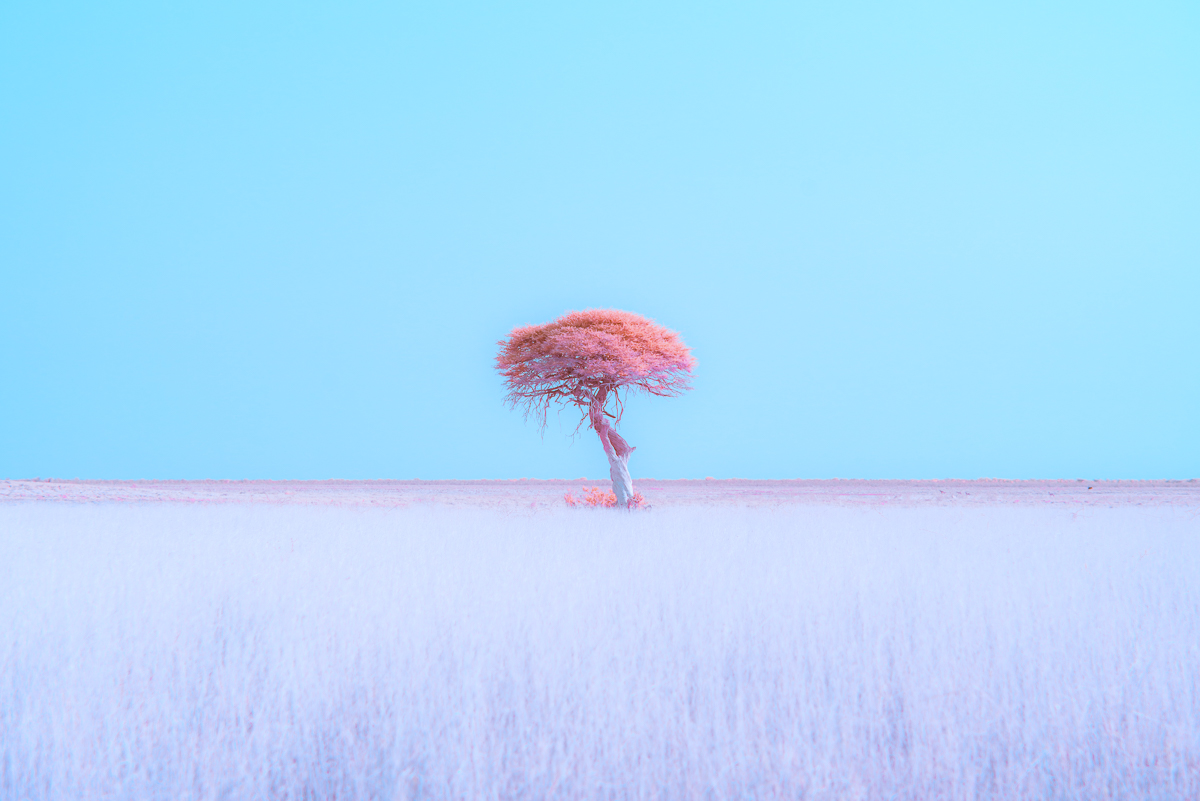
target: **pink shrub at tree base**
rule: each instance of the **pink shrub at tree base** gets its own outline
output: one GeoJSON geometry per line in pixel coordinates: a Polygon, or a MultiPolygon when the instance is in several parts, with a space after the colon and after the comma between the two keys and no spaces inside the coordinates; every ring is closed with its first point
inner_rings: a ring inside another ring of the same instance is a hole
{"type": "Polygon", "coordinates": [[[624,311],[595,309],[568,313],[550,323],[515,328],[501,345],[495,368],[503,374],[508,392],[505,400],[514,408],[520,406],[537,417],[543,430],[551,403],[575,404],[583,411],[582,423],[586,422],[598,434],[609,462],[615,507],[629,508],[636,500],[627,463],[634,449],[614,430],[623,413],[622,390],[666,397],[678,395],[691,388],[689,381],[696,361],[677,334],[639,315],[624,311]],[[613,411],[607,409],[611,398],[613,411]]]}
{"type": "MultiPolygon", "coordinates": [[[[605,492],[594,486],[578,499],[569,492],[564,495],[564,500],[569,507],[583,506],[598,507],[615,507],[619,504],[615,494],[611,492],[605,492]]],[[[645,506],[645,499],[640,493],[634,492],[627,508],[641,508],[645,506]]]]}

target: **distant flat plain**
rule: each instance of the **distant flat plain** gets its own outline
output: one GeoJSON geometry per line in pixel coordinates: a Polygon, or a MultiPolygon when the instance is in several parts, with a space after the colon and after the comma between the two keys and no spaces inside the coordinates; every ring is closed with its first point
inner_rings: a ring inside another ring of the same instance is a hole
{"type": "MultiPolygon", "coordinates": [[[[1200,506],[1199,480],[1123,480],[1119,481],[978,479],[916,480],[805,479],[783,480],[711,479],[683,480],[635,479],[635,487],[653,508],[700,505],[771,506],[798,504],[920,506],[970,505],[1103,506],[1200,506]]],[[[565,493],[578,494],[590,487],[610,488],[609,479],[405,480],[96,480],[38,479],[0,480],[0,501],[261,503],[343,506],[405,507],[415,505],[473,506],[485,508],[547,508],[562,506],[565,493]]]]}

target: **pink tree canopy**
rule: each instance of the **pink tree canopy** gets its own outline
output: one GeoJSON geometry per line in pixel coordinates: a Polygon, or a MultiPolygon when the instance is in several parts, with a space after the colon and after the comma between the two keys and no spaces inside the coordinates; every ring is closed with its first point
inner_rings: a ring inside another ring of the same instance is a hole
{"type": "Polygon", "coordinates": [[[534,414],[543,429],[552,402],[576,404],[584,411],[584,419],[604,437],[604,414],[619,423],[623,408],[620,389],[662,396],[676,396],[691,388],[689,379],[696,362],[678,334],[639,315],[613,309],[592,309],[567,313],[551,323],[514,328],[507,339],[498,343],[501,349],[495,361],[507,384],[506,400],[513,408],[524,407],[526,415],[534,414]],[[613,414],[606,409],[610,396],[613,400],[613,414]]]}

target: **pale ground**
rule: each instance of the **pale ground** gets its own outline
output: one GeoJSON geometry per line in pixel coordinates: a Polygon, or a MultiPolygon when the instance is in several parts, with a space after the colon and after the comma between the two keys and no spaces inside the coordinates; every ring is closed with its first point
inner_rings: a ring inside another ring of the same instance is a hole
{"type": "MultiPolygon", "coordinates": [[[[635,479],[635,487],[654,508],[715,504],[737,506],[825,505],[844,506],[882,505],[893,506],[999,505],[1072,506],[1175,506],[1200,508],[1200,482],[1195,479],[1150,481],[1017,480],[753,480],[735,479],[681,480],[635,479]]],[[[50,479],[0,480],[0,501],[62,501],[82,503],[121,501],[205,503],[263,503],[397,508],[415,505],[468,506],[503,509],[560,507],[567,492],[578,496],[589,487],[611,490],[609,479],[580,479],[570,480],[527,479],[459,481],[385,480],[260,481],[248,480],[111,481],[50,479]]]]}
{"type": "Polygon", "coordinates": [[[634,481],[654,508],[648,513],[568,508],[561,497],[607,481],[186,482],[0,481],[0,800],[160,799],[242,801],[320,799],[737,800],[1198,799],[1200,791],[1200,482],[816,481],[634,481]]]}

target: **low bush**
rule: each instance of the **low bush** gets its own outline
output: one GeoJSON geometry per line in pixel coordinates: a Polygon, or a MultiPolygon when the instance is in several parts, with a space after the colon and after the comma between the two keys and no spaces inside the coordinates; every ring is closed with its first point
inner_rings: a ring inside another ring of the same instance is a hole
{"type": "MultiPolygon", "coordinates": [[[[564,495],[564,499],[567,505],[571,507],[581,506],[598,507],[617,507],[617,500],[614,492],[606,492],[597,487],[586,489],[586,493],[577,498],[569,492],[564,495]]],[[[644,497],[635,491],[631,508],[642,508],[646,506],[644,497]]]]}

